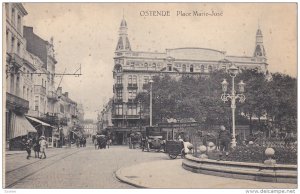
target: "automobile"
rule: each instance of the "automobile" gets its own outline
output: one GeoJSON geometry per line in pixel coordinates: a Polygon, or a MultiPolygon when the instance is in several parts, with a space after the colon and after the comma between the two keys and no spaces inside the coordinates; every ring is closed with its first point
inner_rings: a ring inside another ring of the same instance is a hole
{"type": "Polygon", "coordinates": [[[166,133],[162,131],[160,127],[154,126],[156,127],[146,127],[146,134],[142,139],[142,151],[148,150],[147,151],[149,152],[150,150],[154,150],[158,152],[160,152],[162,149],[165,153],[165,147],[166,143],[165,136],[166,138],[166,133]]]}

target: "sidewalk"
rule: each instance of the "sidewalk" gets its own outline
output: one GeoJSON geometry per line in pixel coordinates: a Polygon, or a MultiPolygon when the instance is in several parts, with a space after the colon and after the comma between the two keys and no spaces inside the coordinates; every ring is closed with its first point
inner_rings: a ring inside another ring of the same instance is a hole
{"type": "Polygon", "coordinates": [[[183,169],[181,165],[182,165],[182,159],[176,159],[174,160],[162,160],[151,162],[143,163],[128,167],[119,169],[116,173],[116,177],[123,182],[141,188],[172,188],[176,189],[183,188],[187,189],[191,188],[206,189],[263,189],[297,189],[297,184],[261,182],[246,180],[226,178],[222,177],[200,174],[191,172],[183,169]]]}

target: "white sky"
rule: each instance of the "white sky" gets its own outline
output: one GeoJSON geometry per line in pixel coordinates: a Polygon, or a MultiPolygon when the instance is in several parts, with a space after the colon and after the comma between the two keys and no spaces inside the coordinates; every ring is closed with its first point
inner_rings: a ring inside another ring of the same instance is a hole
{"type": "Polygon", "coordinates": [[[33,27],[35,33],[45,40],[50,40],[50,36],[54,36],[54,46],[58,63],[56,67],[57,72],[63,72],[66,67],[68,73],[74,72],[81,63],[83,75],[79,77],[65,76],[62,82],[63,92],[68,91],[70,98],[84,105],[86,118],[96,119],[98,111],[102,109],[102,105],[112,96],[113,79],[112,75],[114,51],[117,43],[119,26],[124,13],[128,26],[128,34],[132,49],[136,51],[153,51],[164,52],[166,48],[191,47],[200,47],[226,51],[228,55],[252,55],[254,50],[255,36],[259,21],[264,37],[264,44],[268,59],[270,72],[281,72],[297,77],[297,29],[296,25],[297,8],[295,3],[286,4],[282,3],[275,4],[271,3],[247,3],[242,4],[234,3],[225,3],[221,4],[213,3],[201,3],[195,4],[141,3],[137,4],[117,3],[23,3],[29,14],[24,18],[24,24],[33,27]],[[189,12],[194,10],[211,12],[209,10],[223,11],[223,17],[178,17],[175,12],[180,10],[189,12]],[[147,10],[163,10],[172,12],[170,17],[141,17],[139,12],[147,10]]]}

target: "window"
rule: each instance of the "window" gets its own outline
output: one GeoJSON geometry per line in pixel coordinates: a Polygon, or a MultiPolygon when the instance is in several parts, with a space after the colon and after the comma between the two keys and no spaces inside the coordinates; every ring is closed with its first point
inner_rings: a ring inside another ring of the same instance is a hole
{"type": "Polygon", "coordinates": [[[42,77],[42,88],[44,86],[43,83],[44,83],[44,79],[42,77]]]}
{"type": "Polygon", "coordinates": [[[27,76],[28,80],[30,76],[30,73],[28,69],[27,71],[27,76]]]}
{"type": "Polygon", "coordinates": [[[122,99],[122,90],[117,90],[117,99],[120,100],[122,99]]]}
{"type": "Polygon", "coordinates": [[[17,53],[20,54],[20,48],[21,46],[19,41],[17,44],[17,53]]]}
{"type": "Polygon", "coordinates": [[[148,68],[148,64],[146,63],[143,65],[147,68],[148,68]]]}
{"type": "Polygon", "coordinates": [[[20,33],[21,31],[22,28],[21,27],[21,17],[22,16],[18,15],[17,20],[17,29],[20,33]]]}
{"type": "Polygon", "coordinates": [[[190,66],[190,72],[193,72],[194,71],[194,67],[192,63],[190,66]]]}
{"type": "Polygon", "coordinates": [[[132,75],[129,75],[128,78],[128,84],[132,84],[132,75]]]}
{"type": "Polygon", "coordinates": [[[14,52],[15,39],[16,38],[12,37],[11,42],[11,52],[14,52]]]}
{"type": "Polygon", "coordinates": [[[115,105],[115,111],[116,115],[122,115],[123,113],[123,105],[115,105]]]}
{"type": "Polygon", "coordinates": [[[16,9],[12,8],[11,19],[12,24],[14,25],[15,23],[15,10],[16,9]]]}
{"type": "Polygon", "coordinates": [[[183,64],[182,69],[183,72],[186,72],[186,66],[187,65],[183,64]]]}
{"type": "Polygon", "coordinates": [[[134,75],[132,77],[132,82],[133,84],[137,84],[137,77],[138,76],[134,75]]]}
{"type": "Polygon", "coordinates": [[[118,67],[117,69],[116,67],[116,71],[119,73],[122,72],[122,67],[118,67]]]}
{"type": "Polygon", "coordinates": [[[148,84],[149,82],[149,77],[148,76],[144,76],[144,84],[148,84]]]}
{"type": "Polygon", "coordinates": [[[30,93],[29,92],[29,88],[27,88],[27,100],[29,100],[30,93]]]}
{"type": "Polygon", "coordinates": [[[134,70],[135,68],[133,64],[131,66],[130,64],[130,69],[134,70]]]}
{"type": "Polygon", "coordinates": [[[137,115],[137,106],[135,105],[128,105],[128,115],[137,115]]]}
{"type": "Polygon", "coordinates": [[[35,106],[34,110],[37,111],[39,110],[39,96],[35,96],[34,103],[34,108],[35,106]]]}
{"type": "Polygon", "coordinates": [[[209,65],[208,70],[208,72],[212,72],[212,67],[213,66],[209,65]]]}
{"type": "Polygon", "coordinates": [[[168,64],[168,71],[172,71],[172,65],[170,64],[168,64]]]}
{"type": "Polygon", "coordinates": [[[153,63],[152,67],[155,69],[156,69],[156,63],[153,63]]]}
{"type": "Polygon", "coordinates": [[[204,65],[201,65],[201,71],[203,74],[204,70],[204,65]]]}
{"type": "Polygon", "coordinates": [[[122,77],[121,76],[117,76],[117,84],[122,84],[122,77]]]}
{"type": "Polygon", "coordinates": [[[137,90],[128,90],[128,99],[132,99],[132,100],[136,98],[137,92],[137,90]]]}

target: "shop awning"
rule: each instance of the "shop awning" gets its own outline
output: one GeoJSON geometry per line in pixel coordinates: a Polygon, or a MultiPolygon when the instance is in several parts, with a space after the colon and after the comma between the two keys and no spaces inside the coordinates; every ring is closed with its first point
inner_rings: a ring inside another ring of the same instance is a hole
{"type": "Polygon", "coordinates": [[[10,124],[10,128],[9,139],[12,139],[20,136],[24,136],[28,134],[30,132],[37,132],[36,130],[30,123],[23,115],[17,115],[13,113],[12,116],[11,122],[10,124]]]}
{"type": "Polygon", "coordinates": [[[40,124],[44,126],[51,127],[53,127],[51,125],[37,119],[29,116],[27,116],[25,117],[40,124]]]}

